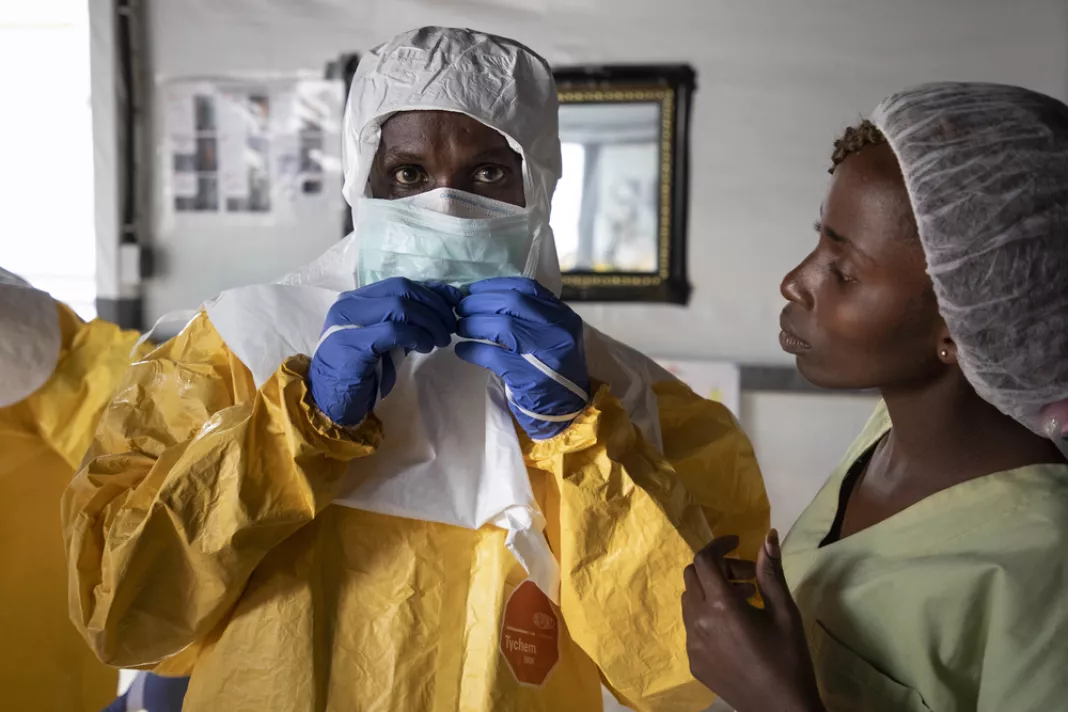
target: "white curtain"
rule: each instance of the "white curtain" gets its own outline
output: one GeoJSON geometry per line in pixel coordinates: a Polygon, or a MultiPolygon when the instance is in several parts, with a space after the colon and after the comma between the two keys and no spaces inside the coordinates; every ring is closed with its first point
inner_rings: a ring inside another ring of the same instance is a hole
{"type": "Polygon", "coordinates": [[[84,319],[95,316],[95,255],[92,135],[90,104],[88,14],[86,0],[38,0],[19,2],[0,1],[0,92],[4,109],[0,113],[0,265],[73,307],[84,319]]]}

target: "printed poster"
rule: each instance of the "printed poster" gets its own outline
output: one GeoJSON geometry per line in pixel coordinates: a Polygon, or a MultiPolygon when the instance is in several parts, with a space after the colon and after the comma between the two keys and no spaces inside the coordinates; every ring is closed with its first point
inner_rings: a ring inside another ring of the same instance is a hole
{"type": "Polygon", "coordinates": [[[166,206],[174,215],[275,216],[297,203],[316,200],[340,190],[340,127],[343,99],[340,81],[301,79],[261,81],[226,80],[171,80],[160,86],[165,138],[163,154],[165,169],[166,206]]]}

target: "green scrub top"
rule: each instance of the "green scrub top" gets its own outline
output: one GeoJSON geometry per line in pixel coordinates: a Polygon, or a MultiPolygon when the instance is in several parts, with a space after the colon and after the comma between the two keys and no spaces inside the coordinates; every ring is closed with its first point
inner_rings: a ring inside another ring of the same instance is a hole
{"type": "Polygon", "coordinates": [[[881,405],[844,460],[794,526],[784,544],[784,571],[802,614],[824,700],[830,712],[960,712],[1048,712],[1068,709],[1068,465],[1037,465],[990,475],[941,491],[874,526],[820,548],[835,519],[841,485],[851,466],[874,446],[891,428],[885,405],[881,405]]]}

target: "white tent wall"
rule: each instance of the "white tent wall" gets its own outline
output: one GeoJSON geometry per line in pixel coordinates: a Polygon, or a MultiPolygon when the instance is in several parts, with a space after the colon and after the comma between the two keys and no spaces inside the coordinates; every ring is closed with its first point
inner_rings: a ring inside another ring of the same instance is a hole
{"type": "Polygon", "coordinates": [[[97,299],[115,299],[122,296],[119,274],[119,238],[121,231],[121,220],[118,190],[118,101],[117,95],[113,0],[88,0],[90,43],[90,73],[93,128],[94,198],[96,280],[97,299]]]}
{"type": "MultiPolygon", "coordinates": [[[[1063,98],[1068,84],[1068,4],[1061,0],[894,0],[727,1],[723,0],[303,0],[186,0],[148,2],[148,59],[157,78],[302,71],[317,72],[343,52],[363,51],[400,31],[427,24],[469,26],[514,37],[544,54],[553,64],[687,62],[697,68],[698,88],[693,112],[689,249],[693,298],[688,308],[663,305],[580,305],[579,312],[596,327],[654,356],[790,364],[777,347],[780,278],[814,245],[811,229],[825,188],[831,143],[841,129],[872,109],[884,94],[912,83],[940,79],[986,80],[1022,84],[1063,98]]],[[[201,227],[151,235],[148,242],[161,253],[159,275],[145,284],[146,320],[170,310],[191,307],[230,285],[269,279],[308,259],[340,237],[340,215],[305,215],[297,227],[221,228],[206,221],[201,227]]],[[[772,493],[776,525],[787,527],[861,426],[874,401],[852,397],[750,393],[743,397],[743,421],[754,439],[772,493]]]]}

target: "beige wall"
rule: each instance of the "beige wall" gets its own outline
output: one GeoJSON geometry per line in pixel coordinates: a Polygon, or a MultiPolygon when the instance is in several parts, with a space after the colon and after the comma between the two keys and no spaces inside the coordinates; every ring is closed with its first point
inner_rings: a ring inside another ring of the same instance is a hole
{"type": "MultiPolygon", "coordinates": [[[[830,144],[840,129],[871,109],[884,94],[915,82],[945,79],[989,80],[1019,83],[1063,97],[1068,86],[1068,4],[1061,0],[899,0],[879,3],[861,0],[654,0],[308,0],[299,3],[261,0],[151,2],[150,53],[158,77],[305,71],[320,73],[325,63],[344,51],[364,50],[397,32],[426,23],[469,26],[514,36],[559,64],[622,62],[689,62],[697,68],[699,85],[694,112],[690,231],[691,277],[695,288],[690,308],[650,305],[589,305],[579,310],[596,327],[655,356],[738,360],[744,363],[789,364],[777,347],[778,282],[814,243],[811,229],[824,191],[830,144]]],[[[340,215],[306,215],[300,224],[221,229],[209,223],[182,232],[161,225],[154,237],[166,271],[147,285],[147,317],[194,305],[233,284],[269,279],[316,255],[339,236],[340,215]]],[[[777,525],[785,530],[831,469],[872,408],[872,400],[832,396],[749,394],[743,400],[742,420],[754,441],[769,482],[777,525]]]]}

